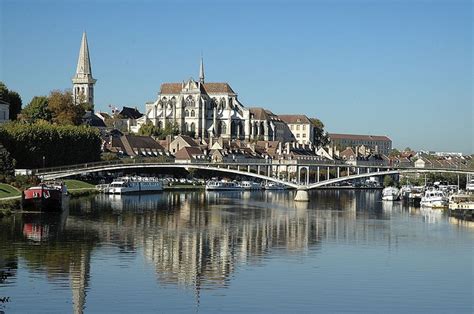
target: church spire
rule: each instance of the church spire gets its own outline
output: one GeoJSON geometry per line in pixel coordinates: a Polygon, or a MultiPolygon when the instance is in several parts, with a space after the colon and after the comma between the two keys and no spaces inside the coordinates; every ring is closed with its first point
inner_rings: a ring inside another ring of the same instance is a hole
{"type": "Polygon", "coordinates": [[[75,104],[84,103],[88,103],[92,105],[94,104],[94,84],[96,83],[96,79],[93,78],[92,74],[90,58],[86,32],[84,32],[82,38],[79,54],[75,76],[72,78],[73,88],[73,96],[75,104]]]}
{"type": "Polygon", "coordinates": [[[200,83],[202,83],[203,85],[204,81],[204,69],[203,58],[201,54],[200,69],[199,77],[200,83]]]}
{"type": "Polygon", "coordinates": [[[84,32],[82,38],[82,40],[79,55],[77,66],[76,75],[76,77],[84,77],[90,76],[92,79],[91,61],[90,63],[89,51],[86,32],[84,32]]]}

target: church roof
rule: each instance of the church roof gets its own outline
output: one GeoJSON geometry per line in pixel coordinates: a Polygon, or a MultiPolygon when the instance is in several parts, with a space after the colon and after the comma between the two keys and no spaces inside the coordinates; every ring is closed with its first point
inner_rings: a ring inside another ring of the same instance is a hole
{"type": "MultiPolygon", "coordinates": [[[[204,92],[208,94],[236,94],[229,85],[228,83],[205,83],[201,85],[204,87],[204,92]]],[[[183,88],[182,83],[162,83],[160,90],[160,94],[179,94],[183,88]]]]}
{"type": "Polygon", "coordinates": [[[125,118],[133,119],[137,119],[143,116],[143,114],[139,112],[137,108],[133,108],[124,106],[120,114],[122,116],[125,118]]]}
{"type": "Polygon", "coordinates": [[[272,120],[277,119],[277,116],[273,113],[270,111],[260,107],[254,107],[252,108],[248,108],[250,112],[251,116],[253,116],[254,119],[259,120],[272,120]]]}

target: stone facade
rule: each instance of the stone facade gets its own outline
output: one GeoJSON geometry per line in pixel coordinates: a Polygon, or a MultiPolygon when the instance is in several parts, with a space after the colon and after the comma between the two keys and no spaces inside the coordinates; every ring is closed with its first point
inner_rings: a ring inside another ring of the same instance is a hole
{"type": "Polygon", "coordinates": [[[248,140],[261,138],[267,140],[291,140],[291,133],[287,131],[287,126],[279,120],[277,116],[268,111],[263,115],[258,115],[250,109],[245,107],[238,99],[237,95],[228,83],[206,83],[204,79],[204,68],[201,60],[200,77],[198,82],[191,78],[181,83],[163,83],[157,98],[154,102],[147,103],[145,116],[138,120],[138,126],[150,121],[159,128],[165,128],[167,124],[176,125],[182,134],[189,134],[201,139],[210,138],[237,139],[244,139],[248,140]]]}

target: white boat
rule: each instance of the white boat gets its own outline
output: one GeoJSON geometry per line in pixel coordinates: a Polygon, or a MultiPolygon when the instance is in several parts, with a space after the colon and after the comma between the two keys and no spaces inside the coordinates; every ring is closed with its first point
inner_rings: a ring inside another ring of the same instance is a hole
{"type": "Polygon", "coordinates": [[[245,190],[260,190],[262,189],[262,185],[256,182],[250,181],[242,181],[240,184],[241,187],[245,190]]]}
{"type": "Polygon", "coordinates": [[[129,193],[152,192],[157,192],[163,190],[163,185],[161,180],[157,178],[151,177],[122,177],[115,180],[107,187],[103,188],[104,193],[109,194],[122,194],[129,193]]]}
{"type": "Polygon", "coordinates": [[[287,186],[281,183],[273,182],[269,182],[264,186],[265,190],[286,190],[287,188],[287,186]]]}
{"type": "Polygon", "coordinates": [[[206,190],[212,191],[221,190],[241,190],[243,189],[238,183],[234,182],[223,181],[209,180],[206,184],[206,190]]]}
{"type": "Polygon", "coordinates": [[[466,187],[466,191],[469,192],[474,192],[474,179],[472,176],[468,182],[467,181],[466,187]]]}
{"type": "Polygon", "coordinates": [[[398,188],[394,187],[387,187],[383,189],[382,194],[382,200],[391,201],[395,201],[399,199],[400,195],[400,191],[398,188]]]}
{"type": "Polygon", "coordinates": [[[474,208],[474,194],[454,194],[449,197],[449,209],[452,210],[473,210],[474,208]]]}
{"type": "Polygon", "coordinates": [[[428,189],[430,190],[426,190],[420,202],[420,205],[424,207],[439,208],[447,207],[448,203],[448,199],[446,195],[440,190],[432,189],[428,189]]]}

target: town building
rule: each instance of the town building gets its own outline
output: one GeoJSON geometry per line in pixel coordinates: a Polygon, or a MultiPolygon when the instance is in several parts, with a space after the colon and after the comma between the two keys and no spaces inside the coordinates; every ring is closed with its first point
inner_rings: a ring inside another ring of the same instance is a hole
{"type": "Polygon", "coordinates": [[[278,115],[279,118],[288,125],[289,128],[297,142],[301,144],[308,144],[313,142],[314,134],[314,128],[312,123],[309,118],[305,115],[278,115]]]}
{"type": "Polygon", "coordinates": [[[201,58],[199,80],[195,81],[191,78],[181,83],[162,83],[157,99],[153,102],[147,103],[145,116],[137,120],[137,128],[150,121],[159,128],[163,129],[170,124],[177,127],[181,134],[187,134],[200,139],[212,138],[235,139],[259,139],[274,140],[280,138],[280,140],[290,140],[291,132],[285,131],[286,127],[277,116],[260,108],[248,109],[238,99],[237,93],[225,82],[209,83],[205,81],[203,62],[201,58]]]}
{"type": "Polygon", "coordinates": [[[9,121],[9,110],[10,104],[4,101],[0,100],[0,124],[4,123],[8,121],[9,121]]]}
{"type": "Polygon", "coordinates": [[[73,87],[72,91],[75,104],[88,103],[92,106],[94,106],[94,85],[97,80],[93,78],[88,45],[86,33],[84,31],[82,38],[78,60],[77,65],[76,73],[72,79],[73,87]]]}
{"type": "Polygon", "coordinates": [[[333,133],[329,133],[328,135],[332,144],[333,145],[342,150],[348,147],[354,148],[359,146],[363,146],[372,150],[376,153],[387,155],[389,154],[392,148],[392,143],[391,139],[386,136],[368,135],[342,134],[333,133]]]}

